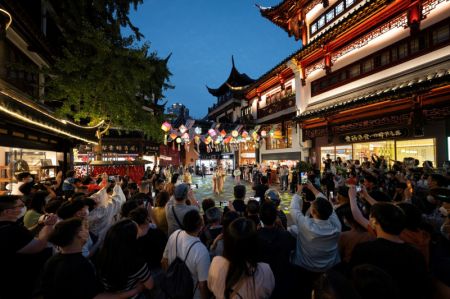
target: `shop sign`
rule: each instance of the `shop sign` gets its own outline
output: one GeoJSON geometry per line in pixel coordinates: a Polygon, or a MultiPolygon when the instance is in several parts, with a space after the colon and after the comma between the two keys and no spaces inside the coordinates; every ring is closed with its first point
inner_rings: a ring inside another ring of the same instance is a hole
{"type": "Polygon", "coordinates": [[[173,158],[168,156],[162,155],[160,155],[160,159],[163,160],[171,161],[172,159],[173,158]]]}
{"type": "Polygon", "coordinates": [[[254,153],[242,153],[241,156],[243,158],[256,158],[256,154],[254,153]]]}
{"type": "Polygon", "coordinates": [[[372,133],[357,134],[349,135],[345,135],[341,137],[345,142],[358,142],[375,140],[391,138],[406,137],[408,136],[408,132],[407,129],[397,129],[395,130],[389,130],[372,133]]]}

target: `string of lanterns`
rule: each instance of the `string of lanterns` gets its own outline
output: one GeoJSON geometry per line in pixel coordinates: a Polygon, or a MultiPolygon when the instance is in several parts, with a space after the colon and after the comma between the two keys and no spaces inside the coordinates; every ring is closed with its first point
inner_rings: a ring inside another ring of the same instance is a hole
{"type": "Polygon", "coordinates": [[[186,151],[189,151],[190,143],[194,142],[198,152],[201,143],[205,144],[208,152],[217,151],[225,151],[238,150],[240,143],[250,142],[254,142],[257,149],[266,137],[270,136],[271,138],[280,139],[282,138],[282,132],[273,128],[268,132],[264,130],[259,131],[260,126],[257,126],[249,132],[243,129],[243,125],[238,125],[235,129],[230,132],[225,131],[224,129],[220,130],[215,128],[211,128],[204,134],[202,134],[202,128],[198,127],[193,128],[194,122],[189,120],[186,125],[182,125],[178,128],[175,128],[167,121],[162,124],[161,128],[164,133],[164,144],[172,143],[173,150],[177,144],[179,152],[182,145],[184,146],[186,151]]]}

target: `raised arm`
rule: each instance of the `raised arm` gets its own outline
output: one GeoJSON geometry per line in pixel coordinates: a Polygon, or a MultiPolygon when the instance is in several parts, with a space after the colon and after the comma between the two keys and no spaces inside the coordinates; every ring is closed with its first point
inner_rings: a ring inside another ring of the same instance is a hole
{"type": "Polygon", "coordinates": [[[303,188],[303,185],[298,185],[297,188],[297,193],[293,196],[290,207],[290,214],[295,223],[295,224],[299,225],[303,221],[305,217],[302,212],[303,201],[300,196],[299,194],[300,194],[303,188]]]}
{"type": "Polygon", "coordinates": [[[350,206],[351,208],[352,214],[354,218],[359,224],[365,228],[367,228],[369,223],[369,222],[362,214],[362,213],[357,204],[357,199],[356,194],[357,194],[355,186],[350,186],[349,191],[350,206]]]}

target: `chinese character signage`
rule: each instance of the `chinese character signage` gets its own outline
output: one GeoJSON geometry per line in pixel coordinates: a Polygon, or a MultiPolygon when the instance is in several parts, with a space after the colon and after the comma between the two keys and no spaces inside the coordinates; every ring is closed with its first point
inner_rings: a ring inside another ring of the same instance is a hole
{"type": "Polygon", "coordinates": [[[408,132],[407,129],[402,129],[388,130],[371,133],[352,134],[341,136],[342,141],[348,142],[349,143],[362,142],[374,140],[387,139],[395,138],[406,137],[408,136],[408,132]]]}

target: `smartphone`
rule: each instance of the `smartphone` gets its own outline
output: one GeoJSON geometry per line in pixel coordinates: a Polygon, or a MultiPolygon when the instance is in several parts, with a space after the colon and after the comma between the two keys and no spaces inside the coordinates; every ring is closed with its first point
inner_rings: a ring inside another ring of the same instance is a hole
{"type": "Polygon", "coordinates": [[[198,189],[198,185],[196,184],[191,184],[190,187],[192,190],[197,189],[198,189]]]}
{"type": "Polygon", "coordinates": [[[356,185],[356,190],[357,192],[361,192],[362,188],[360,185],[356,185]]]}
{"type": "Polygon", "coordinates": [[[300,175],[300,181],[302,185],[303,185],[307,184],[308,180],[308,177],[306,172],[301,172],[300,175]]]}
{"type": "Polygon", "coordinates": [[[253,199],[259,202],[260,202],[260,197],[254,197],[253,199]]]}
{"type": "Polygon", "coordinates": [[[224,202],[220,202],[220,205],[223,207],[228,207],[228,201],[222,201],[224,202]]]}

